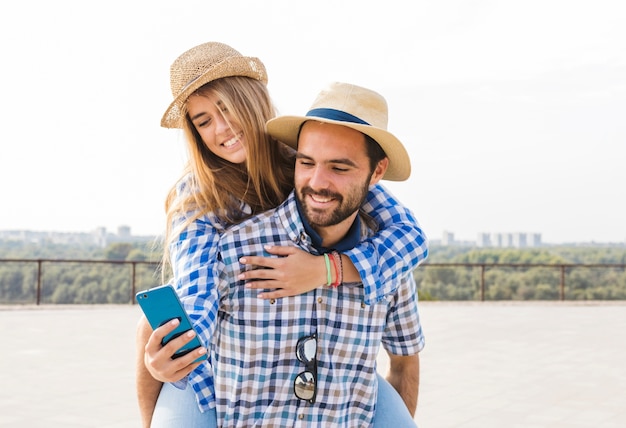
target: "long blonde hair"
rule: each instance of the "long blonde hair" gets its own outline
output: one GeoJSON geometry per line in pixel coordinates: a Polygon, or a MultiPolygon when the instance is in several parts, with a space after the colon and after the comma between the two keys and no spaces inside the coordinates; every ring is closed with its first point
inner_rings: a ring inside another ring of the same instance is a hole
{"type": "Polygon", "coordinates": [[[242,164],[234,164],[212,153],[203,142],[189,118],[185,107],[183,112],[185,116],[183,127],[189,158],[184,175],[190,178],[191,191],[179,196],[176,184],[170,190],[165,204],[167,223],[163,261],[165,267],[170,264],[168,247],[177,240],[180,233],[196,219],[210,213],[218,218],[221,226],[227,227],[257,213],[276,207],[286,198],[293,187],[293,172],[294,164],[293,153],[286,146],[270,137],[265,131],[265,123],[277,114],[264,83],[251,78],[232,76],[212,81],[198,89],[193,95],[215,95],[240,124],[246,144],[246,161],[242,164]],[[242,209],[242,204],[246,204],[251,211],[245,213],[242,209]],[[181,217],[186,219],[182,222],[178,221],[181,217]]]}

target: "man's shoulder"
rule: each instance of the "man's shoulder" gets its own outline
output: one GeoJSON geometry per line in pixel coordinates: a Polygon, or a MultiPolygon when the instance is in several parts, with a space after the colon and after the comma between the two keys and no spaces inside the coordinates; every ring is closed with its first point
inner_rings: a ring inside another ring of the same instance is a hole
{"type": "Polygon", "coordinates": [[[259,237],[269,237],[273,235],[279,235],[283,232],[288,233],[287,229],[289,226],[300,222],[294,200],[289,198],[277,207],[255,215],[243,221],[228,228],[222,236],[220,241],[223,242],[252,238],[259,242],[259,237]]]}
{"type": "Polygon", "coordinates": [[[233,240],[239,240],[251,237],[256,237],[257,239],[264,234],[269,232],[269,230],[274,228],[276,209],[273,209],[257,214],[239,223],[232,226],[225,230],[220,239],[220,242],[227,242],[233,240]]]}

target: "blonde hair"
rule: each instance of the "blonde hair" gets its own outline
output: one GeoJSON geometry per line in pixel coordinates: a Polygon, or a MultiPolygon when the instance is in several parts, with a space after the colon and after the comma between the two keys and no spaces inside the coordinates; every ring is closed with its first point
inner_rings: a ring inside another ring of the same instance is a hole
{"type": "Polygon", "coordinates": [[[179,196],[177,184],[170,190],[165,205],[167,221],[163,262],[165,267],[169,265],[169,246],[176,241],[183,230],[200,217],[210,213],[218,218],[221,226],[226,227],[239,222],[250,216],[275,207],[284,201],[293,187],[293,175],[294,161],[292,151],[265,132],[265,123],[277,114],[264,83],[247,77],[232,76],[215,80],[204,85],[191,95],[215,95],[241,127],[246,145],[246,161],[241,164],[234,164],[212,153],[203,142],[189,118],[185,104],[183,111],[185,117],[183,126],[189,158],[184,174],[192,180],[186,184],[192,189],[179,196]],[[242,211],[242,202],[250,208],[249,212],[242,211]],[[176,222],[182,217],[184,222],[176,222]]]}

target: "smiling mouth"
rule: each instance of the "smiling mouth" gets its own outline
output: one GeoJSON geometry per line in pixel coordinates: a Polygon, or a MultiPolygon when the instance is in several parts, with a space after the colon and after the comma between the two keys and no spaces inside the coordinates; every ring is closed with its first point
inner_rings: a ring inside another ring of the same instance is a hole
{"type": "Polygon", "coordinates": [[[243,132],[241,132],[228,140],[221,144],[226,148],[229,148],[240,142],[241,139],[243,135],[243,132]]]}
{"type": "Polygon", "coordinates": [[[314,202],[319,203],[327,203],[333,200],[333,198],[332,197],[324,196],[319,195],[309,194],[310,197],[314,202]]]}

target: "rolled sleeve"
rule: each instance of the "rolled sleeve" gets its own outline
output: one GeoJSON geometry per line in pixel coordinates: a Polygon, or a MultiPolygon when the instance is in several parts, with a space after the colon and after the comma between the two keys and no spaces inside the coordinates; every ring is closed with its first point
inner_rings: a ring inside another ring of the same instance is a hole
{"type": "Polygon", "coordinates": [[[421,351],[425,345],[425,340],[420,321],[418,307],[418,299],[415,282],[411,276],[406,278],[400,285],[392,298],[391,308],[388,313],[386,326],[382,341],[383,347],[392,354],[397,355],[414,355],[421,351]]]}

